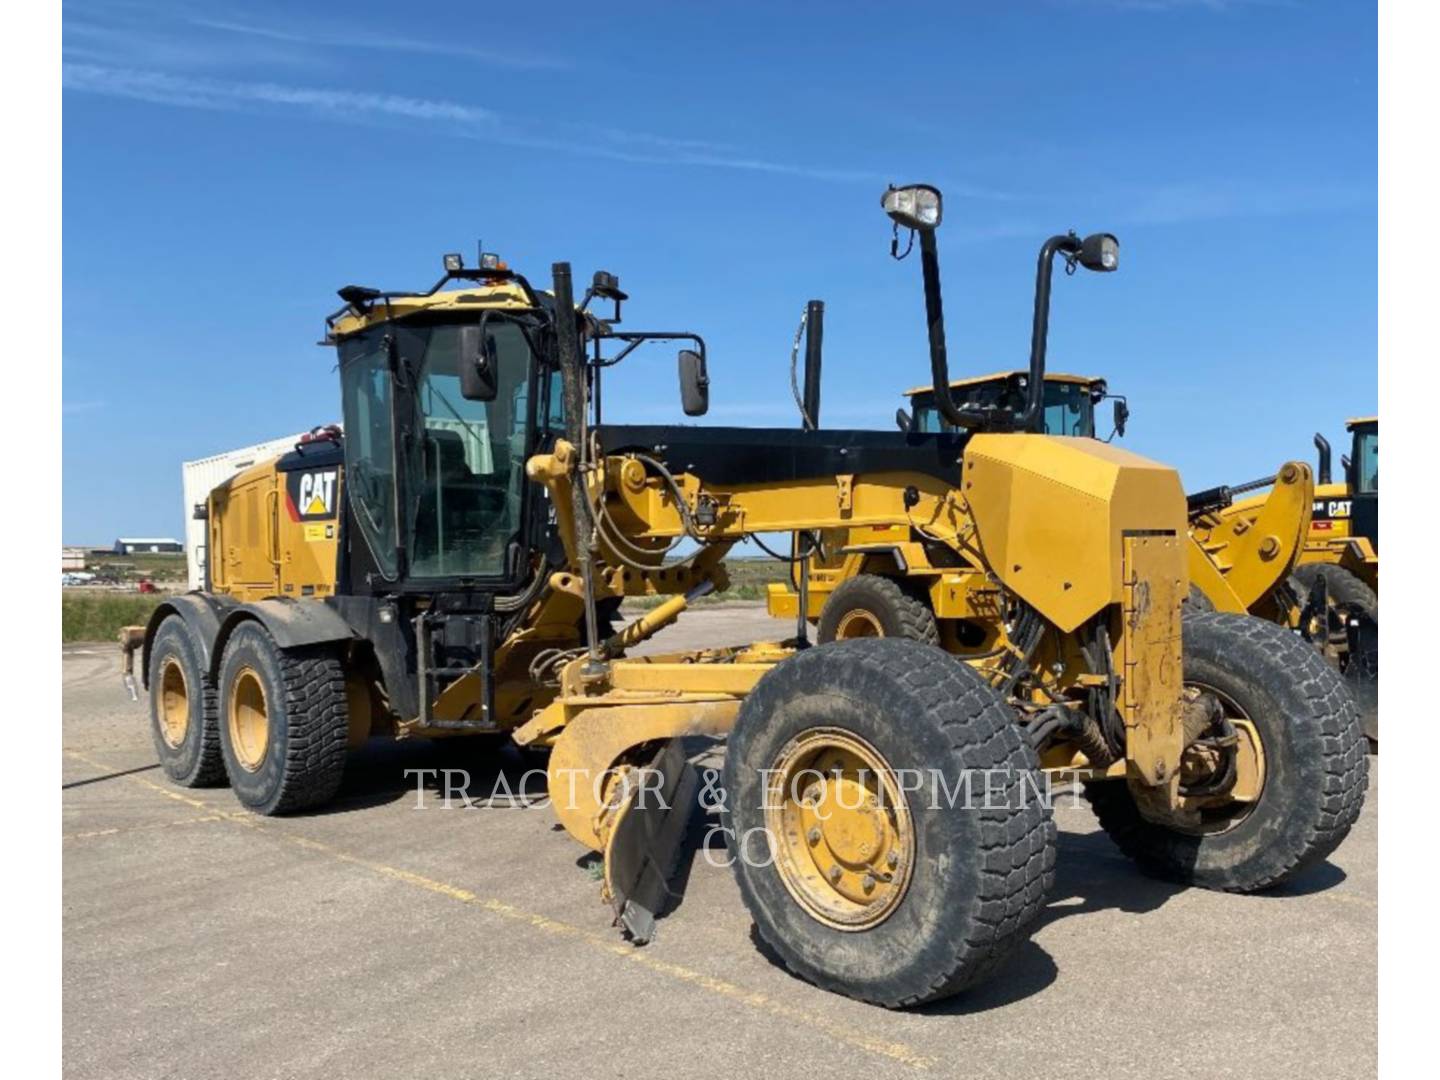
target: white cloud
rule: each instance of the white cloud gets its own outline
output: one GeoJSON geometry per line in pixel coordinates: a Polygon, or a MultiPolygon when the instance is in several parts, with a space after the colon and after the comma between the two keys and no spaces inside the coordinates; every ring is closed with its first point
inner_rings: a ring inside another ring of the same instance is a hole
{"type": "Polygon", "coordinates": [[[525,70],[565,69],[569,64],[564,60],[507,46],[503,49],[487,49],[464,43],[352,32],[335,32],[316,29],[303,29],[285,25],[264,25],[204,17],[193,17],[186,20],[191,26],[230,35],[239,35],[292,44],[332,48],[387,51],[446,56],[476,60],[492,66],[525,70]]]}
{"type": "Polygon", "coordinates": [[[337,121],[361,122],[391,119],[432,123],[445,134],[518,146],[642,164],[683,165],[760,172],[842,182],[883,182],[881,174],[860,170],[801,166],[728,153],[703,141],[617,131],[611,128],[587,128],[507,122],[489,109],[455,101],[341,89],[302,87],[277,83],[227,80],[106,66],[101,64],[68,62],[63,65],[63,86],[68,90],[175,107],[226,110],[257,108],[290,108],[337,121]]]}
{"type": "Polygon", "coordinates": [[[441,100],[433,100],[390,94],[295,87],[269,82],[245,82],[172,75],[160,72],[119,69],[94,64],[70,63],[63,64],[63,84],[66,89],[145,101],[150,103],[193,108],[228,109],[251,105],[293,106],[317,113],[341,115],[374,114],[421,120],[441,120],[474,127],[494,122],[493,114],[482,108],[441,100]]]}

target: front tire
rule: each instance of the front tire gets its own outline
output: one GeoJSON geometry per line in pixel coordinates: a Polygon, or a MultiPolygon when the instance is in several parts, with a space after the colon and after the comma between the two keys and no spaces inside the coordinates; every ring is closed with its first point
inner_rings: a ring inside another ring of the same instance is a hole
{"type": "Polygon", "coordinates": [[[1104,830],[1144,871],[1164,879],[1234,892],[1254,892],[1285,882],[1327,857],[1341,842],[1360,814],[1368,781],[1366,746],[1353,700],[1338,675],[1318,653],[1285,629],[1258,618],[1222,613],[1188,615],[1184,623],[1184,681],[1214,693],[1237,706],[1259,734],[1264,760],[1263,784],[1258,800],[1237,814],[1230,826],[1216,831],[1184,831],[1143,817],[1124,780],[1088,784],[1085,792],[1104,830]]]}
{"type": "Polygon", "coordinates": [[[1053,882],[1056,836],[1051,810],[1041,796],[1038,761],[1002,699],[977,673],[944,652],[908,640],[856,640],[812,649],[773,668],[745,700],[725,754],[725,823],[740,891],[760,936],[793,973],[825,989],[891,1008],[911,1006],[953,995],[983,980],[1026,940],[1053,882]],[[774,773],[800,776],[803,794],[775,782],[774,773]]]}
{"type": "Polygon", "coordinates": [[[182,618],[172,614],[163,621],[152,640],[148,673],[151,731],[159,761],[167,776],[175,783],[190,788],[220,785],[225,778],[218,728],[216,691],[201,660],[200,645],[182,618]]]}
{"type": "Polygon", "coordinates": [[[348,739],[348,714],[343,666],[331,648],[281,649],[259,622],[245,622],[235,629],[224,650],[219,683],[220,710],[219,727],[225,767],[235,794],[248,809],[267,816],[314,807],[328,801],[339,788],[345,764],[348,739]]]}

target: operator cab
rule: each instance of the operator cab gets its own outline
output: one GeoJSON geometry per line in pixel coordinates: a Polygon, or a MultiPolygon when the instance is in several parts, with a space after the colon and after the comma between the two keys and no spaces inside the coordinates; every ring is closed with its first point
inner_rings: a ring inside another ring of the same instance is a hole
{"type": "Polygon", "coordinates": [[[492,256],[474,273],[452,266],[447,256],[447,275],[428,294],[382,294],[350,287],[340,292],[348,305],[329,320],[327,341],[337,347],[342,393],[345,471],[352,522],[365,542],[360,560],[373,585],[402,581],[505,585],[528,573],[526,536],[543,510],[529,494],[523,470],[527,456],[564,424],[558,379],[545,373],[540,338],[544,328],[543,304],[533,291],[492,256]],[[443,290],[439,286],[469,276],[467,288],[443,290]]]}
{"type": "Polygon", "coordinates": [[[1347,420],[1347,428],[1352,438],[1347,475],[1352,503],[1351,535],[1367,537],[1378,552],[1378,416],[1347,420]]]}
{"type": "Polygon", "coordinates": [[[1352,446],[1350,456],[1350,475],[1347,479],[1354,494],[1378,494],[1378,417],[1350,419],[1347,423],[1347,430],[1352,434],[1352,446]]]}
{"type": "MultiPolygon", "coordinates": [[[[1095,438],[1095,406],[1107,396],[1107,385],[1103,379],[1057,373],[1046,375],[1045,380],[1041,430],[1043,434],[1095,438]]],[[[1012,371],[954,381],[949,384],[952,398],[961,409],[982,410],[997,418],[997,428],[1017,426],[1026,408],[1029,377],[1028,372],[1012,371]]],[[[907,391],[905,395],[912,405],[907,418],[903,409],[897,417],[902,423],[908,418],[908,431],[927,433],[957,430],[939,411],[933,387],[925,386],[907,391]]]]}
{"type": "MultiPolygon", "coordinates": [[[[459,255],[444,256],[445,275],[426,292],[387,292],[353,285],[338,290],[346,305],[327,319],[324,342],[337,349],[342,391],[349,592],[455,598],[442,603],[486,606],[480,596],[511,593],[539,579],[537,560],[552,552],[555,516],[542,485],[528,481],[525,463],[566,434],[577,443],[583,428],[567,417],[561,361],[561,321],[553,294],[539,292],[493,254],[483,253],[478,267],[468,269],[459,255]]],[[[681,356],[682,393],[689,390],[687,409],[703,410],[706,346],[695,333],[620,331],[621,305],[627,298],[614,274],[600,270],[573,310],[577,339],[572,344],[589,391],[587,422],[598,426],[601,372],[646,342],[676,339],[691,345],[681,356]],[[618,342],[618,354],[602,356],[602,342],[618,342]],[[602,317],[588,310],[597,301],[608,306],[602,317]]]]}

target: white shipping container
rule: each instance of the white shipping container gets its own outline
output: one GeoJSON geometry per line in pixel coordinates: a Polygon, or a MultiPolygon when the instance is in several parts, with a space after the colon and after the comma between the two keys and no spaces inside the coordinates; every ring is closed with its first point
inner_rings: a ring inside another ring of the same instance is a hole
{"type": "Polygon", "coordinates": [[[204,586],[207,539],[207,522],[194,519],[194,506],[206,502],[210,492],[221,483],[252,465],[278,457],[290,451],[301,438],[301,433],[224,453],[182,463],[182,481],[189,589],[200,589],[204,586]]]}

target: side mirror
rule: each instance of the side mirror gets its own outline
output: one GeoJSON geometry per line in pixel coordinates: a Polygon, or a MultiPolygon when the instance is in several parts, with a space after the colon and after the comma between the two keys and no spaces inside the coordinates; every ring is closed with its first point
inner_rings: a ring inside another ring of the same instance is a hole
{"type": "Polygon", "coordinates": [[[1122,397],[1118,397],[1114,400],[1113,411],[1114,434],[1123,438],[1125,434],[1125,429],[1130,413],[1127,401],[1122,397]]]}
{"type": "Polygon", "coordinates": [[[486,332],[482,323],[461,325],[458,334],[458,365],[462,396],[467,400],[485,402],[494,401],[498,394],[497,366],[495,360],[496,349],[493,335],[486,332]]]}
{"type": "Polygon", "coordinates": [[[678,369],[682,407],[686,416],[704,416],[708,410],[709,402],[708,390],[709,382],[704,359],[699,353],[691,350],[681,350],[678,355],[678,369]]]}
{"type": "Polygon", "coordinates": [[[901,408],[897,408],[895,415],[895,421],[898,429],[902,432],[908,433],[912,430],[913,422],[911,415],[908,410],[901,408]]]}

